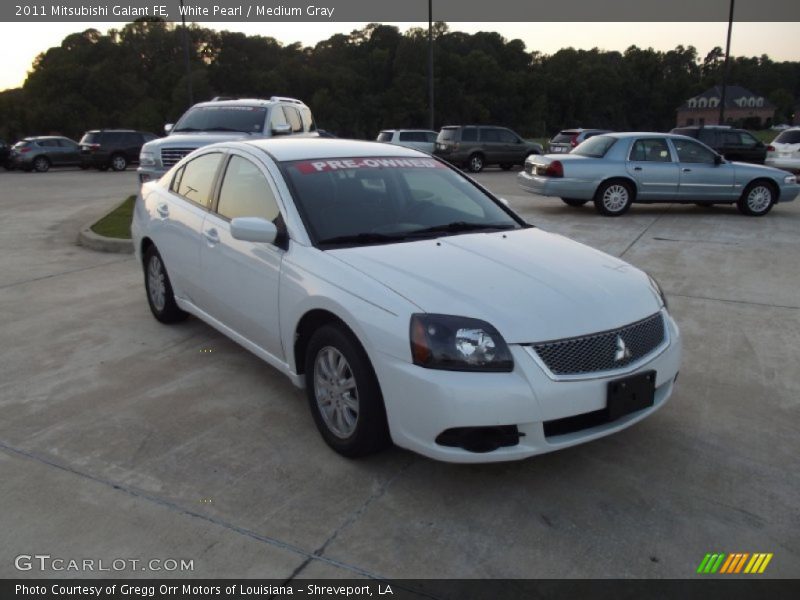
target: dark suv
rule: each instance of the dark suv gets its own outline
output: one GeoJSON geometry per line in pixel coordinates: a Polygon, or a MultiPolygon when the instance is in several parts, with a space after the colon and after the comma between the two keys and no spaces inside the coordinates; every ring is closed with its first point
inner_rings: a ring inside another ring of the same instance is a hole
{"type": "Polygon", "coordinates": [[[10,147],[4,140],[0,139],[0,165],[4,166],[7,170],[11,168],[10,161],[10,147]]]}
{"type": "Polygon", "coordinates": [[[502,169],[507,170],[514,165],[523,165],[528,155],[535,154],[542,154],[543,149],[540,144],[528,142],[511,130],[503,127],[489,126],[473,126],[447,126],[442,128],[438,134],[433,154],[457,166],[466,166],[470,172],[480,172],[486,165],[499,164],[502,169]]]}
{"type": "Polygon", "coordinates": [[[104,171],[110,168],[116,171],[124,171],[130,163],[138,163],[140,151],[143,144],[159,137],[151,133],[128,130],[90,130],[84,134],[83,138],[79,141],[82,166],[87,167],[94,167],[104,171]]]}
{"type": "Polygon", "coordinates": [[[767,151],[766,145],[757,139],[746,130],[733,128],[726,126],[710,126],[704,127],[689,126],[672,129],[670,133],[684,135],[697,139],[713,149],[729,160],[763,164],[765,160],[767,151]]]}

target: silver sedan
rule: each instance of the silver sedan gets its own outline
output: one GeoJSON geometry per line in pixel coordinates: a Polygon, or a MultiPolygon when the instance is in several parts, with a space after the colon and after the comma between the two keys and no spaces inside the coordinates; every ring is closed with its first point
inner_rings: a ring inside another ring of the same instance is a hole
{"type": "Polygon", "coordinates": [[[560,197],[569,206],[580,206],[592,200],[599,213],[608,216],[618,216],[627,212],[633,202],[649,203],[662,202],[690,202],[700,204],[735,203],[742,213],[751,216],[762,216],[769,212],[775,203],[793,201],[800,192],[796,176],[782,170],[764,166],[727,161],[707,146],[689,137],[669,134],[631,132],[600,135],[587,140],[566,155],[530,156],[518,178],[518,183],[525,190],[539,195],[560,197]]]}

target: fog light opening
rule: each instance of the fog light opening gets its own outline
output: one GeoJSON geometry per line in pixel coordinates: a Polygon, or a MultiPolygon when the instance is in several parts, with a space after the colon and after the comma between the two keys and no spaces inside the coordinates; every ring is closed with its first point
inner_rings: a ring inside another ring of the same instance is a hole
{"type": "Polygon", "coordinates": [[[516,425],[506,426],[468,427],[450,428],[437,435],[436,443],[443,446],[460,448],[475,453],[484,453],[491,452],[499,448],[515,446],[519,443],[519,438],[526,434],[519,431],[516,425]]]}

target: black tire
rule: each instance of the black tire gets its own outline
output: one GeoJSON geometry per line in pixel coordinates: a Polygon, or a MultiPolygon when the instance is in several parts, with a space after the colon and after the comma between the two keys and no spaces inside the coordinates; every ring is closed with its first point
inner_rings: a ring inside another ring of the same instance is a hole
{"type": "Polygon", "coordinates": [[[32,166],[34,170],[41,173],[46,172],[50,169],[51,164],[49,159],[44,156],[38,156],[33,160],[32,166]]]}
{"type": "Polygon", "coordinates": [[[595,195],[594,204],[597,211],[604,216],[610,216],[614,217],[623,215],[628,211],[633,201],[634,195],[634,190],[630,183],[620,180],[610,180],[600,185],[595,195]]]}
{"type": "Polygon", "coordinates": [[[146,295],[151,312],[158,321],[168,324],[178,322],[187,318],[188,314],[179,308],[176,304],[172,287],[163,260],[154,245],[150,246],[144,254],[144,274],[146,295]]]}
{"type": "Polygon", "coordinates": [[[478,173],[482,171],[485,165],[485,160],[482,154],[478,153],[473,153],[468,159],[467,164],[467,168],[470,172],[474,173],[478,173]]]}
{"type": "Polygon", "coordinates": [[[111,157],[109,164],[112,170],[118,172],[126,170],[128,164],[128,160],[124,155],[120,154],[116,154],[111,157]]]}
{"type": "Polygon", "coordinates": [[[501,163],[500,166],[502,170],[507,171],[511,169],[513,165],[509,163],[501,163]]]}
{"type": "Polygon", "coordinates": [[[764,181],[756,181],[749,184],[744,190],[737,203],[738,210],[743,214],[749,216],[763,216],[767,214],[775,203],[777,197],[777,193],[775,187],[772,183],[764,181]]]}
{"type": "Polygon", "coordinates": [[[585,200],[570,198],[561,198],[562,202],[569,206],[574,207],[580,207],[586,204],[589,200],[585,200]]]}
{"type": "Polygon", "coordinates": [[[321,327],[311,336],[305,358],[306,389],[310,409],[316,425],[325,442],[336,452],[346,457],[355,458],[375,453],[387,447],[391,443],[383,400],[378,382],[366,353],[350,332],[340,325],[330,324],[321,327]],[[353,387],[344,387],[343,381],[351,383],[353,387]]]}

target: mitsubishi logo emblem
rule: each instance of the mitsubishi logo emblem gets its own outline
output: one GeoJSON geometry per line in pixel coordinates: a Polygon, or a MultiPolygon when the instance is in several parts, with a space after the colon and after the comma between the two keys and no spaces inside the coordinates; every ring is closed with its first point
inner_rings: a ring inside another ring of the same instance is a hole
{"type": "Polygon", "coordinates": [[[615,362],[630,358],[632,355],[630,350],[627,346],[622,338],[618,335],[616,339],[616,349],[614,358],[615,362]]]}

